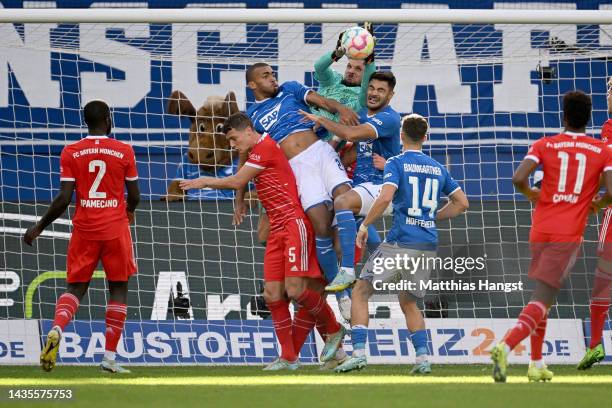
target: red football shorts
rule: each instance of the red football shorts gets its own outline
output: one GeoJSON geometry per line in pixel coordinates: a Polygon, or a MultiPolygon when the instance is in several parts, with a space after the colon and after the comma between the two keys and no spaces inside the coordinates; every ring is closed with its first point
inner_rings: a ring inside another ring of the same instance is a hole
{"type": "Polygon", "coordinates": [[[563,285],[566,279],[574,265],[582,242],[582,235],[565,235],[537,232],[532,229],[530,235],[530,248],[532,258],[528,274],[529,278],[543,282],[553,287],[560,289],[563,285]]]}
{"type": "Polygon", "coordinates": [[[287,222],[282,229],[271,231],[267,241],[266,249],[264,257],[264,281],[283,281],[287,277],[298,277],[321,278],[321,273],[317,261],[314,242],[314,233],[312,227],[308,221],[303,219],[295,219],[287,222]]]}
{"type": "Polygon", "coordinates": [[[89,282],[98,263],[101,259],[106,276],[106,279],[110,281],[127,281],[130,276],[136,273],[137,268],[134,260],[132,242],[129,226],[118,237],[110,240],[94,240],[88,239],[88,234],[74,230],[69,243],[67,259],[67,282],[71,283],[84,282],[89,282]]]}
{"type": "Polygon", "coordinates": [[[606,207],[602,224],[600,228],[599,237],[598,252],[598,256],[602,258],[607,261],[612,262],[612,233],[610,230],[612,227],[612,209],[606,207]]]}

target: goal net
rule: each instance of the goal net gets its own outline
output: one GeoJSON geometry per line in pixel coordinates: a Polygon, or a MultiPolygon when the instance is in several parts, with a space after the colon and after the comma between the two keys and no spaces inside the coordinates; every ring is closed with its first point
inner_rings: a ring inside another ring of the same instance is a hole
{"type": "MultiPolygon", "coordinates": [[[[277,10],[264,10],[270,18],[247,22],[240,9],[227,12],[222,23],[207,18],[206,10],[193,8],[205,23],[161,22],[159,15],[149,21],[119,19],[96,22],[3,20],[0,24],[0,227],[2,233],[0,264],[0,327],[6,336],[34,333],[26,347],[40,348],[39,335],[49,330],[56,300],[65,288],[65,265],[73,206],[30,247],[22,243],[21,234],[43,214],[59,187],[59,155],[62,148],[86,135],[81,108],[90,99],[104,99],[113,108],[113,136],[135,146],[142,199],[132,231],[138,272],[129,285],[128,320],[117,358],[129,363],[262,363],[277,356],[272,324],[256,298],[261,291],[263,250],[257,236],[257,204],[239,227],[232,226],[233,205],[231,192],[207,190],[183,197],[177,196],[176,180],[204,175],[228,176],[235,170],[236,156],[214,129],[228,107],[225,97],[232,92],[241,111],[254,101],[243,79],[247,65],[265,61],[275,68],[280,82],[295,80],[316,89],[313,62],[333,49],[341,31],[369,17],[361,10],[343,10],[336,22],[274,22],[277,10]],[[181,91],[197,113],[195,121],[168,109],[173,91],[181,91]],[[234,12],[237,22],[228,22],[234,12]]],[[[530,296],[528,236],[532,206],[514,191],[510,177],[533,141],[561,130],[561,95],[577,88],[593,96],[593,116],[587,132],[597,136],[607,117],[606,82],[611,74],[612,24],[609,12],[599,11],[600,21],[571,22],[573,4],[496,3],[496,9],[543,8],[555,9],[563,17],[549,23],[544,13],[531,12],[542,20],[474,21],[450,22],[445,5],[433,7],[427,22],[409,20],[407,10],[424,13],[423,5],[404,5],[401,9],[375,10],[404,20],[375,23],[377,68],[393,71],[398,81],[391,105],[402,114],[416,112],[429,119],[431,130],[424,151],[445,165],[470,198],[470,211],[450,222],[440,222],[440,257],[484,259],[484,268],[442,268],[432,272],[432,282],[452,281],[475,284],[471,290],[431,286],[424,303],[435,361],[462,363],[487,360],[485,348],[501,338],[530,296]],[[482,285],[523,283],[522,291],[516,286],[482,285]]],[[[554,337],[548,343],[548,353],[560,363],[582,352],[567,349],[584,342],[582,320],[588,317],[589,296],[596,259],[597,218],[591,216],[581,255],[551,314],[554,337]],[[553,339],[568,334],[568,348],[553,339]]],[[[67,363],[91,363],[100,360],[104,345],[104,315],[108,296],[101,265],[61,346],[60,361],[67,363]]],[[[403,318],[395,297],[377,293],[369,305],[373,319],[369,353],[383,362],[404,361],[412,355],[404,325],[393,323],[403,318]]],[[[301,355],[304,362],[316,362],[315,336],[310,338],[301,355]]],[[[391,219],[385,219],[377,225],[383,235],[391,219]]],[[[343,73],[345,58],[331,67],[343,73]]],[[[334,296],[328,298],[337,312],[334,296]]],[[[469,10],[476,17],[483,11],[469,10]]]]}

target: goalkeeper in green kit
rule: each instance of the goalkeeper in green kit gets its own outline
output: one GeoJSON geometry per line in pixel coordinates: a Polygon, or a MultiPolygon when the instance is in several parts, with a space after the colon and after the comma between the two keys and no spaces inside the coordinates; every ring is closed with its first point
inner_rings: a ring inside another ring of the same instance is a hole
{"type": "MultiPolygon", "coordinates": [[[[315,73],[315,78],[319,83],[318,93],[327,98],[335,100],[357,112],[366,106],[366,99],[370,76],[376,71],[374,60],[374,52],[364,60],[348,58],[344,75],[332,69],[331,65],[339,60],[346,54],[341,42],[342,34],[340,34],[336,48],[332,51],[326,53],[317,60],[314,65],[315,73]]],[[[344,319],[350,322],[350,311],[351,307],[350,294],[350,289],[345,289],[335,292],[340,311],[344,319]]],[[[328,133],[327,140],[337,151],[344,147],[344,140],[328,133]]],[[[322,109],[312,108],[312,113],[338,122],[338,116],[322,109]]],[[[364,23],[364,27],[373,35],[373,26],[369,23],[364,23]]],[[[337,276],[326,276],[326,280],[331,284],[337,276]]],[[[350,148],[355,150],[354,154],[348,153],[346,155],[356,158],[356,145],[350,148]]],[[[384,168],[384,159],[380,165],[384,168]]],[[[379,236],[374,233],[373,238],[379,236]]]]}

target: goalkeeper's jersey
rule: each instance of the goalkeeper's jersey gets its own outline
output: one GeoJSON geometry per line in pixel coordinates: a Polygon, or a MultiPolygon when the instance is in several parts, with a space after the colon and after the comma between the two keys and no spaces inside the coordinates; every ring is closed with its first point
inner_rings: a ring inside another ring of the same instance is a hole
{"type": "MultiPolygon", "coordinates": [[[[351,86],[343,84],[343,75],[330,68],[332,62],[331,53],[327,53],[320,58],[315,64],[315,78],[319,83],[319,87],[317,91],[321,96],[335,100],[357,112],[361,110],[364,106],[370,74],[375,72],[376,68],[374,63],[367,64],[364,73],[361,85],[351,86]]],[[[323,109],[313,107],[311,112],[329,119],[338,122],[338,115],[329,112],[323,109]]],[[[328,139],[332,136],[327,133],[324,139],[328,139]]]]}

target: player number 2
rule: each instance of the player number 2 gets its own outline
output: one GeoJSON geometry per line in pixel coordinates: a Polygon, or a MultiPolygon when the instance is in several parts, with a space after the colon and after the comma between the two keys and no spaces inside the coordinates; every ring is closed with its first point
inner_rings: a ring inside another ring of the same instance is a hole
{"type": "Polygon", "coordinates": [[[412,207],[408,209],[408,215],[415,217],[419,217],[422,216],[422,208],[430,208],[429,216],[432,217],[438,205],[437,200],[439,183],[438,179],[426,178],[425,181],[425,186],[421,204],[419,204],[419,178],[414,176],[409,176],[408,180],[412,187],[412,207]]]}
{"type": "Polygon", "coordinates": [[[97,191],[106,171],[106,163],[101,160],[93,160],[89,162],[89,172],[91,173],[96,172],[96,168],[100,168],[99,169],[89,191],[89,198],[94,199],[102,199],[106,198],[106,193],[97,191]]]}
{"type": "MultiPolygon", "coordinates": [[[[577,172],[576,179],[573,191],[574,194],[580,194],[582,189],[585,174],[586,164],[586,156],[582,153],[576,153],[575,158],[578,162],[578,167],[577,172]]],[[[567,176],[569,161],[569,153],[562,151],[558,151],[558,157],[561,162],[559,179],[558,186],[558,192],[565,192],[566,184],[567,180],[567,176]]]]}

